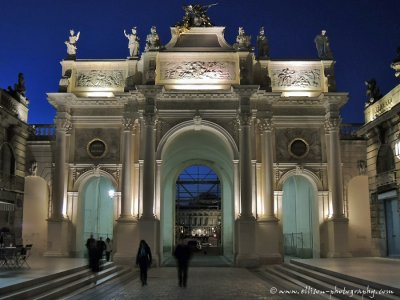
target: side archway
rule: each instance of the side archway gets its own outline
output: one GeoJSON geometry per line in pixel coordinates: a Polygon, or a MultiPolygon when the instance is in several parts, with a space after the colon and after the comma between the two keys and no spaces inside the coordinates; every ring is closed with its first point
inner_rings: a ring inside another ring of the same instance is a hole
{"type": "Polygon", "coordinates": [[[312,177],[306,175],[306,172],[298,173],[294,169],[290,176],[285,176],[283,181],[281,177],[282,201],[277,205],[281,207],[278,214],[283,232],[284,254],[304,258],[318,258],[320,255],[320,242],[319,219],[318,191],[316,182],[312,180],[312,177]]]}
{"type": "Polygon", "coordinates": [[[92,233],[95,239],[102,237],[104,239],[108,237],[112,238],[116,217],[116,208],[117,204],[110,192],[116,190],[116,183],[113,177],[109,174],[101,170],[96,175],[91,172],[87,172],[81,175],[76,182],[75,187],[78,191],[78,196],[75,200],[76,211],[76,215],[72,218],[75,229],[76,242],[75,243],[75,252],[78,257],[84,256],[86,252],[85,242],[92,233]]]}

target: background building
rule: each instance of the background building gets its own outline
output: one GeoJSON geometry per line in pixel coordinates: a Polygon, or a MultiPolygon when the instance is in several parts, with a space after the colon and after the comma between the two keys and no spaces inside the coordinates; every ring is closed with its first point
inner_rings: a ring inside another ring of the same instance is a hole
{"type": "MultiPolygon", "coordinates": [[[[368,82],[368,97],[365,110],[365,125],[359,130],[359,134],[367,137],[367,165],[371,216],[372,244],[372,254],[379,256],[387,256],[396,257],[400,256],[400,221],[399,198],[399,171],[400,145],[399,134],[400,84],[393,88],[390,92],[382,96],[374,79],[368,82]]],[[[396,72],[395,76],[399,78],[400,62],[399,55],[393,62],[392,67],[396,72]]]]}
{"type": "Polygon", "coordinates": [[[0,232],[2,232],[6,244],[22,244],[22,228],[23,206],[24,180],[26,173],[26,140],[28,136],[29,128],[27,124],[28,110],[28,100],[25,96],[25,89],[23,76],[20,72],[17,82],[13,88],[8,86],[7,90],[0,89],[0,190],[0,232]]]}

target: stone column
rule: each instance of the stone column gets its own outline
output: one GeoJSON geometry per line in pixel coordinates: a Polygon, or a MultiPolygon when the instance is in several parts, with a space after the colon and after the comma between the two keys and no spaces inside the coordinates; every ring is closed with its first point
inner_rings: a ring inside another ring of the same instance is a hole
{"type": "Polygon", "coordinates": [[[135,120],[130,117],[125,117],[123,120],[123,125],[124,129],[123,134],[123,154],[122,181],[122,185],[121,189],[122,191],[121,208],[121,212],[120,219],[133,219],[132,210],[132,175],[133,171],[132,166],[132,161],[133,151],[134,147],[132,147],[133,139],[133,132],[135,124],[134,125],[135,120]]]}
{"type": "Polygon", "coordinates": [[[137,215],[133,215],[133,202],[132,187],[134,183],[133,158],[135,149],[134,144],[134,137],[133,133],[136,127],[137,127],[136,118],[129,105],[125,106],[125,114],[122,121],[123,129],[122,141],[121,143],[123,147],[122,160],[122,172],[121,195],[121,212],[114,231],[113,245],[114,243],[114,261],[121,263],[130,263],[134,259],[135,253],[131,250],[137,248],[138,242],[138,232],[137,215]]]}
{"type": "Polygon", "coordinates": [[[238,88],[237,91],[240,97],[238,120],[239,126],[239,142],[240,160],[239,164],[240,178],[240,203],[241,211],[239,217],[236,221],[236,235],[237,245],[235,261],[236,265],[241,266],[254,266],[258,265],[258,258],[256,254],[255,243],[255,218],[252,213],[253,181],[254,179],[252,175],[252,154],[251,149],[252,141],[251,137],[252,121],[252,116],[250,98],[252,94],[253,90],[250,89],[238,88]]]}
{"type": "Polygon", "coordinates": [[[263,203],[262,207],[265,209],[261,213],[261,219],[276,219],[274,209],[274,201],[273,178],[273,151],[272,144],[273,146],[272,133],[272,122],[271,118],[258,119],[258,125],[259,129],[262,134],[261,139],[261,155],[262,163],[261,165],[263,177],[262,178],[262,184],[264,188],[264,198],[262,199],[263,203]]]}
{"type": "Polygon", "coordinates": [[[138,88],[145,97],[145,106],[143,114],[143,119],[144,123],[143,127],[142,144],[141,150],[143,154],[143,178],[142,207],[142,214],[139,220],[139,225],[140,239],[144,239],[148,243],[152,250],[153,260],[154,264],[158,265],[160,261],[160,251],[159,247],[160,243],[159,239],[160,225],[156,215],[155,214],[155,174],[156,163],[155,159],[156,149],[156,129],[157,117],[156,100],[160,91],[160,87],[153,87],[143,86],[138,88]]]}
{"type": "Polygon", "coordinates": [[[65,213],[63,210],[65,198],[64,200],[65,190],[64,192],[65,183],[66,154],[67,149],[66,148],[67,132],[68,134],[72,127],[69,117],[61,116],[57,116],[56,123],[56,146],[55,169],[55,175],[53,187],[52,207],[51,214],[51,219],[62,219],[65,217],[65,213]]]}
{"type": "Polygon", "coordinates": [[[64,256],[69,256],[70,252],[69,237],[69,228],[70,223],[66,216],[66,193],[65,188],[67,185],[65,181],[66,179],[66,165],[67,137],[72,127],[69,113],[65,112],[58,112],[56,119],[56,147],[55,168],[53,182],[52,202],[51,216],[48,220],[48,237],[47,250],[44,254],[44,256],[55,256],[59,257],[64,256]]]}
{"type": "Polygon", "coordinates": [[[270,264],[271,263],[278,263],[282,261],[282,256],[279,247],[279,243],[281,234],[280,230],[274,209],[274,190],[273,186],[274,182],[273,155],[273,137],[272,132],[273,128],[272,119],[272,113],[268,112],[259,112],[258,127],[261,134],[261,163],[262,173],[263,199],[260,200],[263,201],[263,211],[261,212],[257,221],[256,242],[256,249],[262,263],[270,264]]]}
{"type": "Polygon", "coordinates": [[[328,159],[329,169],[329,176],[331,192],[332,208],[332,218],[344,218],[343,207],[343,189],[341,157],[340,140],[339,132],[340,122],[340,117],[330,117],[328,116],[325,121],[325,128],[329,136],[329,155],[328,159]]]}
{"type": "Polygon", "coordinates": [[[344,217],[343,206],[343,190],[342,169],[341,154],[339,130],[340,126],[340,119],[338,111],[328,111],[326,115],[325,128],[329,136],[329,155],[328,157],[330,190],[332,205],[332,217],[327,221],[328,235],[328,257],[347,257],[351,256],[348,250],[348,219],[344,217]]]}
{"type": "Polygon", "coordinates": [[[149,111],[144,114],[144,136],[145,140],[144,155],[143,178],[143,205],[142,218],[149,218],[154,219],[154,209],[155,187],[155,127],[157,120],[157,116],[155,112],[156,111],[150,112],[149,111]]]}
{"type": "Polygon", "coordinates": [[[251,134],[250,132],[252,120],[252,116],[250,112],[242,112],[239,114],[240,134],[239,138],[240,156],[240,189],[241,211],[241,218],[254,218],[252,211],[252,178],[251,149],[250,147],[251,143],[251,134]]]}

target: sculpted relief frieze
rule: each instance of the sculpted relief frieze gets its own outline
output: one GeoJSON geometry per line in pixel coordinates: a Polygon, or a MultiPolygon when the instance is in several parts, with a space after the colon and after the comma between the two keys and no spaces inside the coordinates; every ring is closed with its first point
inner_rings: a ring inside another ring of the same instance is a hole
{"type": "Polygon", "coordinates": [[[125,83],[124,76],[124,72],[121,70],[90,70],[86,71],[78,71],[76,78],[76,87],[96,87],[100,88],[109,87],[113,88],[118,87],[123,87],[125,83]]]}
{"type": "Polygon", "coordinates": [[[294,87],[300,89],[319,89],[321,86],[321,70],[316,68],[310,69],[300,69],[288,67],[276,69],[272,69],[272,86],[283,88],[287,88],[294,87]]]}
{"type": "Polygon", "coordinates": [[[184,61],[180,62],[161,62],[161,79],[164,80],[193,79],[198,80],[234,80],[236,77],[235,66],[235,62],[223,61],[184,61]]]}

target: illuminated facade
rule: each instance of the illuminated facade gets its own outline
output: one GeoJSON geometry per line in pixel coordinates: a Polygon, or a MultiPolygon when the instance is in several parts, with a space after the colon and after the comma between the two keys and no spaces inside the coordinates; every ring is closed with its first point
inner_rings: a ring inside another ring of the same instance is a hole
{"type": "MultiPolygon", "coordinates": [[[[400,85],[398,85],[380,99],[375,99],[366,104],[365,113],[365,124],[359,131],[359,135],[364,135],[367,139],[367,163],[365,167],[368,172],[369,193],[371,215],[372,245],[372,254],[379,256],[383,256],[400,257],[400,222],[399,187],[400,131],[399,115],[400,107],[400,85]]],[[[392,64],[392,68],[396,69],[396,76],[399,77],[400,63],[399,59],[392,64]]]]}
{"type": "Polygon", "coordinates": [[[10,243],[15,244],[22,244],[22,226],[23,206],[24,178],[26,174],[25,168],[26,154],[26,140],[28,136],[29,128],[27,124],[28,108],[29,101],[25,96],[25,90],[20,89],[16,83],[16,90],[10,87],[6,90],[0,89],[0,232],[3,232],[6,246],[10,243]]]}
{"type": "MultiPolygon", "coordinates": [[[[282,261],[285,254],[307,257],[340,257],[367,254],[370,249],[370,234],[363,224],[363,220],[369,217],[369,211],[358,210],[365,206],[362,190],[367,192],[367,177],[359,165],[365,159],[365,140],[341,139],[340,108],[347,102],[347,94],[336,92],[332,60],[270,60],[267,55],[256,59],[252,48],[232,47],[224,40],[224,27],[195,27],[182,31],[173,26],[171,40],[165,47],[146,51],[139,57],[117,60],[63,60],[59,93],[48,93],[48,100],[56,109],[55,143],[30,143],[32,160],[39,161],[38,167],[47,186],[42,186],[48,196],[50,185],[51,195],[49,219],[43,225],[47,233],[47,245],[42,254],[50,256],[83,256],[86,237],[91,233],[101,236],[112,236],[114,243],[114,259],[118,261],[133,260],[140,239],[145,239],[151,246],[155,261],[161,264],[172,255],[175,239],[177,218],[184,217],[175,211],[176,183],[179,174],[188,166],[203,165],[212,169],[218,176],[221,186],[220,228],[222,253],[237,265],[248,266],[282,261]],[[48,160],[44,159],[43,151],[48,151],[48,160]]],[[[35,239],[32,233],[27,239],[35,239]]]]}

